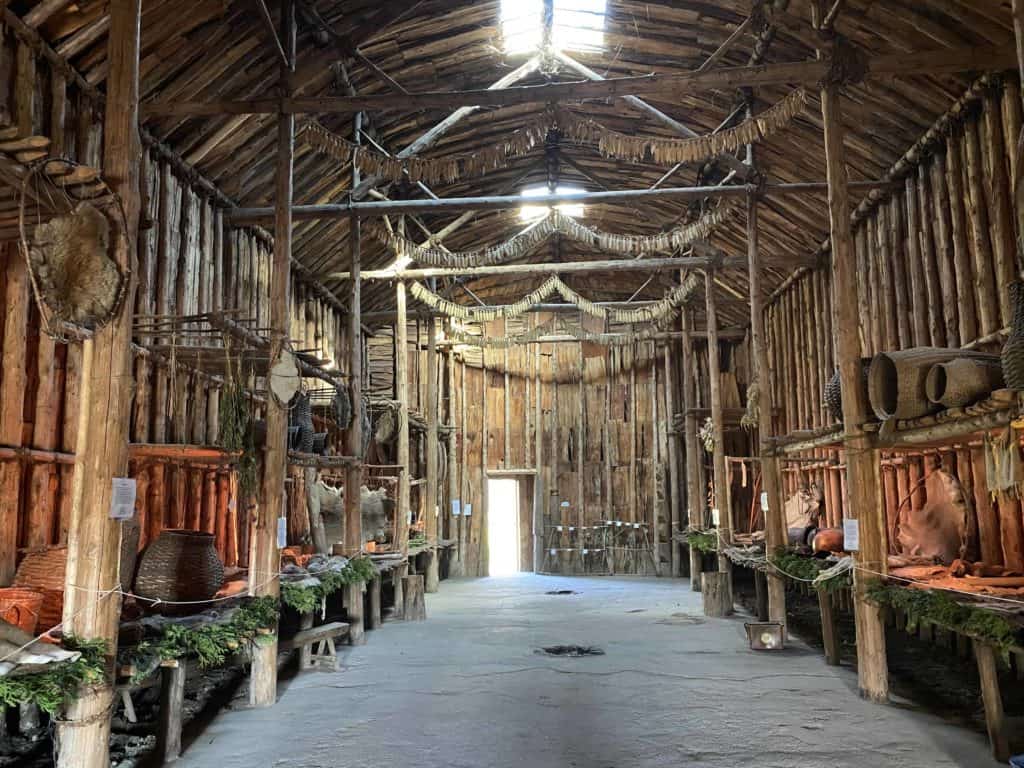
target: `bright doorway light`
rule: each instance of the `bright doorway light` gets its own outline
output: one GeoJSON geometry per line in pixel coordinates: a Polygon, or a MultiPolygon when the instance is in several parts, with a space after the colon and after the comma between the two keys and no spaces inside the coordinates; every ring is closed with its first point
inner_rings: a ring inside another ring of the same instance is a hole
{"type": "Polygon", "coordinates": [[[487,522],[489,575],[493,577],[514,575],[519,572],[519,482],[513,478],[487,479],[487,522]]]}
{"type": "MultiPolygon", "coordinates": [[[[519,219],[526,222],[532,222],[544,218],[550,211],[552,206],[523,204],[520,209],[519,219]]],[[[561,214],[575,218],[581,218],[584,213],[584,205],[580,203],[565,203],[554,206],[561,214]]],[[[547,195],[550,191],[546,185],[538,185],[521,190],[521,196],[525,198],[538,197],[547,195]]],[[[566,194],[582,193],[586,191],[579,187],[558,185],[554,191],[558,194],[566,194]]]]}
{"type": "MultiPolygon", "coordinates": [[[[552,45],[559,50],[598,51],[604,48],[604,31],[607,0],[554,0],[553,12],[552,45]]],[[[509,54],[531,53],[541,47],[543,20],[543,0],[501,0],[501,24],[505,52],[509,54]]]]}

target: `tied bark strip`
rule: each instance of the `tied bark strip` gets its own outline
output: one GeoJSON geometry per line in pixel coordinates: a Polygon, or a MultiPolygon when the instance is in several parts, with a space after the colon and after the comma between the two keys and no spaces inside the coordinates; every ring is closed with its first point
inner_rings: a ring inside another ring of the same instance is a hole
{"type": "Polygon", "coordinates": [[[410,259],[415,262],[441,268],[467,268],[498,265],[527,255],[554,234],[559,234],[606,252],[631,256],[641,256],[654,252],[673,252],[709,237],[713,231],[736,212],[735,206],[721,206],[703,215],[695,222],[652,235],[630,235],[605,232],[582,224],[554,209],[538,223],[501,244],[475,250],[452,252],[428,245],[422,246],[377,224],[368,227],[372,236],[391,250],[396,256],[410,259]]]}
{"type": "Polygon", "coordinates": [[[307,122],[301,133],[301,139],[312,148],[344,164],[354,163],[363,174],[395,182],[404,178],[429,184],[453,183],[461,179],[479,177],[491,171],[507,168],[511,161],[543,146],[549,131],[558,130],[565,139],[577,144],[594,146],[605,157],[631,163],[651,163],[668,166],[680,163],[702,163],[771,137],[783,130],[804,111],[809,97],[806,90],[798,88],[769,108],[733,127],[719,132],[685,139],[631,136],[606,127],[591,119],[582,117],[559,108],[545,110],[536,121],[510,133],[504,140],[471,154],[453,154],[435,157],[396,158],[364,145],[357,145],[334,133],[315,121],[307,122]]]}
{"type": "MultiPolygon", "coordinates": [[[[690,300],[700,287],[701,280],[695,275],[691,275],[658,302],[634,309],[603,308],[583,297],[567,285],[557,276],[550,277],[541,286],[512,304],[500,307],[469,307],[452,302],[434,293],[418,282],[410,283],[410,291],[413,297],[435,310],[453,318],[483,322],[491,321],[501,318],[514,318],[520,316],[557,292],[564,300],[590,316],[622,323],[649,323],[665,319],[674,313],[677,308],[690,300]]],[[[587,334],[587,338],[580,336],[580,340],[602,344],[602,337],[613,338],[607,334],[587,334]]]]}

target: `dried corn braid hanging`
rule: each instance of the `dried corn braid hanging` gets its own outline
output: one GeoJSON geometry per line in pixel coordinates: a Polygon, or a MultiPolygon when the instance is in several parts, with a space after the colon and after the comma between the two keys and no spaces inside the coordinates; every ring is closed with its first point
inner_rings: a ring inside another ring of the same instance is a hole
{"type": "Polygon", "coordinates": [[[717,133],[686,139],[677,139],[631,136],[609,129],[590,119],[578,117],[562,109],[545,110],[532,123],[512,132],[501,141],[471,154],[454,154],[445,156],[400,158],[389,156],[373,148],[352,143],[314,121],[307,123],[299,135],[306,144],[343,163],[354,162],[363,173],[398,182],[404,177],[429,184],[452,183],[464,178],[482,176],[491,171],[508,167],[510,161],[524,155],[542,145],[550,129],[557,128],[571,141],[595,146],[606,157],[633,163],[651,163],[668,166],[678,163],[700,163],[774,135],[789,125],[805,108],[809,94],[800,87],[770,108],[732,128],[717,133]]]}
{"type": "Polygon", "coordinates": [[[554,209],[550,214],[530,228],[498,245],[476,250],[452,252],[428,246],[422,246],[387,229],[379,224],[370,225],[368,229],[371,235],[386,246],[397,256],[434,267],[465,268],[496,265],[525,256],[545,241],[551,234],[558,233],[606,252],[632,256],[640,256],[657,251],[674,252],[710,236],[714,230],[738,210],[735,206],[720,206],[693,222],[656,235],[629,235],[605,232],[582,224],[554,209]]]}

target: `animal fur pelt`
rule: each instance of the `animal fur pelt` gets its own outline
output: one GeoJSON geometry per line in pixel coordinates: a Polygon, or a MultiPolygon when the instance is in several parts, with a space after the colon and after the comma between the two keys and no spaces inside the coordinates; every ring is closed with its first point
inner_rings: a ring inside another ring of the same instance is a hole
{"type": "Polygon", "coordinates": [[[40,298],[55,319],[93,330],[107,323],[116,309],[124,283],[124,276],[115,261],[109,256],[110,228],[107,216],[87,202],[81,202],[71,214],[57,217],[36,226],[28,250],[29,261],[40,298]]]}

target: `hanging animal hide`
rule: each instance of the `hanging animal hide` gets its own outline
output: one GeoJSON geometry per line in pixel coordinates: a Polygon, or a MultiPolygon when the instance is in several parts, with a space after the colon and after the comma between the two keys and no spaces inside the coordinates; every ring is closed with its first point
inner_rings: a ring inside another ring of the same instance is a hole
{"type": "Polygon", "coordinates": [[[28,250],[28,258],[39,298],[54,319],[94,331],[109,322],[115,312],[125,285],[125,278],[115,261],[109,256],[110,228],[108,219],[102,212],[87,202],[81,202],[70,214],[57,217],[36,226],[28,250]]]}
{"type": "Polygon", "coordinates": [[[903,554],[933,558],[946,565],[961,557],[965,549],[968,516],[972,514],[970,505],[957,478],[946,470],[936,469],[925,479],[926,504],[919,510],[905,509],[900,524],[897,539],[903,554]]]}

